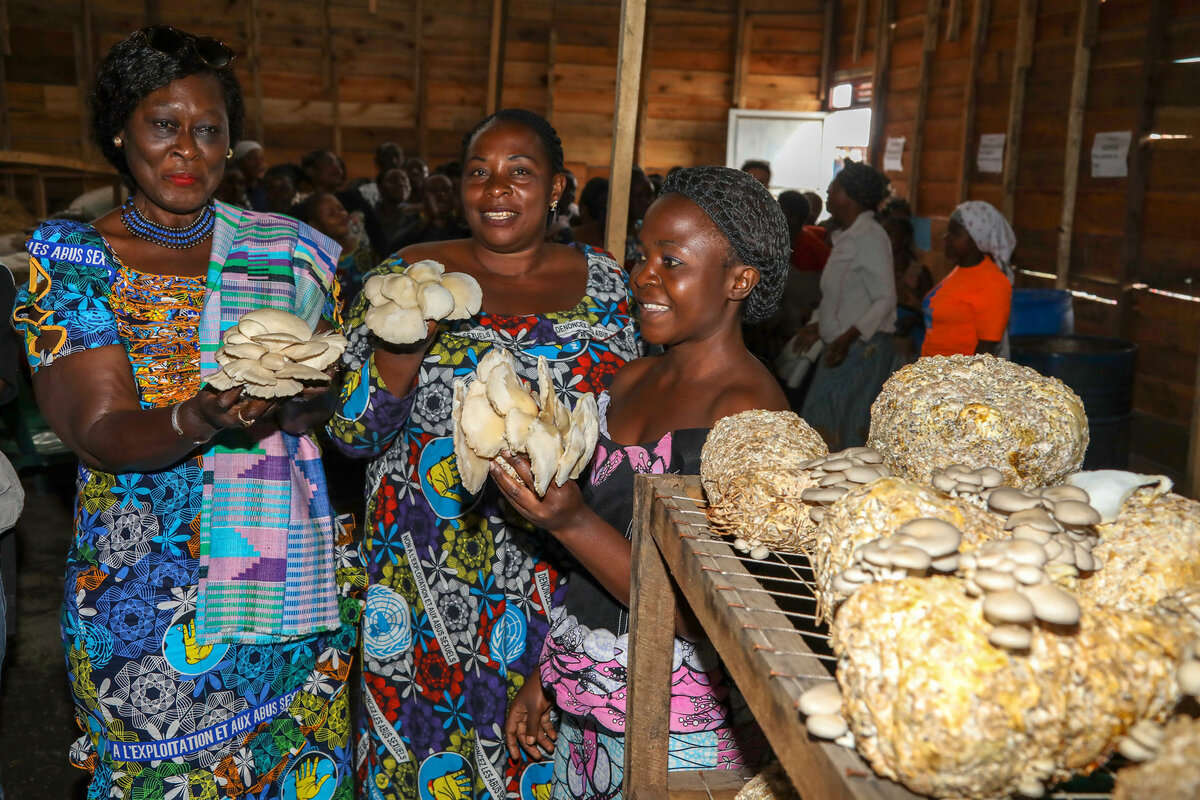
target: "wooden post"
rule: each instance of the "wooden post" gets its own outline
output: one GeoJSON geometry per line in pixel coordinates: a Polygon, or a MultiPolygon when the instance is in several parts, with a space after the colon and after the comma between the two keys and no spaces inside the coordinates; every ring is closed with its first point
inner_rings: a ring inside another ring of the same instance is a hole
{"type": "Polygon", "coordinates": [[[619,40],[610,182],[606,227],[606,248],[623,264],[626,234],[628,219],[628,205],[636,130],[638,98],[645,26],[646,0],[621,0],[621,27],[619,40]]]}
{"type": "Polygon", "coordinates": [[[1154,120],[1158,91],[1162,81],[1162,55],[1165,49],[1163,0],[1150,0],[1144,43],[1142,73],[1136,104],[1137,119],[1132,134],[1126,195],[1127,203],[1123,232],[1121,270],[1119,277],[1120,297],[1120,335],[1127,336],[1130,329],[1133,306],[1131,284],[1138,282],[1139,262],[1141,253],[1142,221],[1149,153],[1149,136],[1153,131],[1154,120]]]}
{"type": "Polygon", "coordinates": [[[1076,43],[1068,121],[1064,168],[1063,200],[1062,215],[1058,236],[1056,279],[1056,288],[1065,289],[1068,284],[1073,238],[1073,228],[1082,144],[1082,135],[1086,101],[1089,83],[1091,53],[1096,41],[1097,23],[1099,0],[1080,0],[1076,43]]]}
{"type": "Polygon", "coordinates": [[[977,103],[977,89],[978,75],[986,41],[986,35],[992,0],[975,0],[974,13],[972,25],[972,43],[966,80],[963,113],[962,163],[959,170],[958,189],[958,203],[966,201],[969,194],[970,177],[973,173],[976,147],[975,136],[975,111],[977,103]]]}
{"type": "Polygon", "coordinates": [[[870,162],[878,168],[882,168],[883,151],[883,136],[885,128],[887,82],[892,41],[892,32],[891,28],[894,0],[879,0],[878,17],[876,32],[872,92],[872,101],[871,128],[868,152],[870,162]]]}
{"type": "Polygon", "coordinates": [[[415,0],[414,9],[414,43],[413,79],[415,106],[415,124],[417,129],[418,153],[422,159],[428,159],[429,148],[428,141],[427,81],[424,60],[423,31],[423,0],[415,0]]]}
{"type": "Polygon", "coordinates": [[[255,140],[265,145],[263,97],[261,74],[261,31],[258,18],[259,5],[257,0],[249,0],[247,7],[247,54],[248,68],[251,78],[251,94],[253,101],[251,124],[255,140]]]}
{"type": "Polygon", "coordinates": [[[834,0],[822,0],[823,25],[822,36],[822,46],[819,76],[818,99],[822,105],[826,104],[830,87],[836,44],[836,28],[838,3],[834,0]]]}
{"type": "Polygon", "coordinates": [[[859,0],[856,12],[852,54],[852,60],[855,64],[861,59],[865,37],[867,10],[867,4],[870,0],[859,0]]]}
{"type": "Polygon", "coordinates": [[[1032,62],[1038,0],[1021,0],[1018,22],[1007,129],[1003,165],[1003,194],[1001,212],[1011,222],[1013,216],[1023,118],[1026,81],[1032,62]]]}
{"type": "Polygon", "coordinates": [[[646,157],[646,139],[648,132],[649,81],[651,72],[651,56],[653,51],[654,33],[654,25],[653,16],[649,15],[646,22],[641,61],[639,83],[635,145],[632,164],[644,166],[646,157]]]}
{"type": "Polygon", "coordinates": [[[488,82],[485,115],[491,115],[501,108],[501,101],[503,86],[503,59],[505,28],[505,0],[493,0],[489,54],[488,75],[488,82]]]}
{"type": "Polygon", "coordinates": [[[330,123],[332,128],[333,150],[340,155],[342,150],[342,138],[340,109],[339,90],[333,38],[333,29],[331,7],[331,0],[322,0],[324,42],[323,53],[327,94],[331,102],[331,114],[330,123]]]}
{"type": "Polygon", "coordinates": [[[946,33],[946,40],[951,42],[958,41],[961,32],[963,13],[963,4],[964,0],[950,0],[946,33]]]}
{"type": "Polygon", "coordinates": [[[745,83],[748,71],[748,60],[746,52],[748,48],[746,0],[738,0],[736,29],[734,42],[733,75],[732,95],[731,102],[733,108],[744,108],[745,83]]]}
{"type": "Polygon", "coordinates": [[[1200,499],[1200,358],[1198,358],[1192,408],[1186,482],[1187,486],[1186,491],[1189,496],[1194,499],[1200,499]]]}
{"type": "Polygon", "coordinates": [[[915,214],[918,210],[919,182],[920,178],[924,136],[924,122],[931,79],[932,64],[937,45],[938,24],[941,12],[942,0],[928,0],[922,54],[920,68],[920,76],[912,142],[908,199],[915,214]]]}
{"type": "MultiPolygon", "coordinates": [[[[667,778],[671,663],[673,652],[676,599],[663,557],[647,525],[636,525],[633,534],[633,556],[631,586],[627,708],[639,708],[639,725],[629,727],[626,733],[624,771],[626,787],[637,787],[637,798],[667,798],[667,778]]],[[[648,510],[654,499],[653,483],[640,478],[635,487],[635,520],[649,520],[648,510]]]]}

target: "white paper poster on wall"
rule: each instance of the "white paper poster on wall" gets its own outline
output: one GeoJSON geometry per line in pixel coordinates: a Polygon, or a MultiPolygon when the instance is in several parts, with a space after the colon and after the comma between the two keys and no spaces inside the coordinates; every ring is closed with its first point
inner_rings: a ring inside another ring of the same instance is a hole
{"type": "Polygon", "coordinates": [[[902,156],[904,149],[906,137],[887,137],[884,158],[884,171],[898,172],[902,171],[902,156]]]}
{"type": "Polygon", "coordinates": [[[1093,177],[1126,177],[1128,173],[1128,154],[1132,138],[1131,131],[1119,131],[1115,132],[1099,132],[1095,134],[1091,156],[1093,177]]]}
{"type": "Polygon", "coordinates": [[[983,134],[980,138],[980,142],[977,157],[977,167],[980,173],[1001,173],[1003,169],[1003,162],[1006,134],[983,134]]]}

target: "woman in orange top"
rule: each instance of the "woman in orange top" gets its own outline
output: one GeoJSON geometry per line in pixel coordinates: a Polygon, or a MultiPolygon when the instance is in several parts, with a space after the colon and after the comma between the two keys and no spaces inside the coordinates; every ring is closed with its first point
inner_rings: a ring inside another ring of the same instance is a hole
{"type": "Polygon", "coordinates": [[[986,353],[1007,356],[1005,333],[1011,308],[1012,284],[1010,260],[1016,241],[1011,226],[994,206],[982,201],[971,201],[959,205],[952,214],[944,239],[946,256],[955,261],[956,267],[925,296],[923,303],[926,331],[921,356],[986,353]]]}

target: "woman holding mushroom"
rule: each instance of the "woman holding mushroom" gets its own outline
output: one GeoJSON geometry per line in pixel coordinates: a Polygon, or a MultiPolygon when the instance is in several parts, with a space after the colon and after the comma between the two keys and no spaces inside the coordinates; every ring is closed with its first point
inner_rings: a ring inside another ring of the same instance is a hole
{"type": "Polygon", "coordinates": [[[464,139],[463,203],[472,238],[410,246],[377,268],[375,275],[405,274],[424,282],[428,272],[466,273],[481,286],[482,312],[440,324],[422,322],[413,345],[392,345],[390,323],[375,324],[371,277],[351,314],[347,381],[329,431],[345,453],[370,458],[364,542],[370,579],[364,623],[362,780],[383,798],[417,798],[419,786],[446,789],[446,796],[499,798],[550,781],[550,762],[527,765],[508,758],[502,732],[507,704],[536,664],[552,607],[562,602],[564,563],[550,541],[503,504],[493,483],[474,495],[465,489],[454,454],[451,417],[453,381],[471,374],[484,354],[496,346],[510,350],[519,376],[533,383],[539,354],[547,357],[556,393],[570,407],[585,393],[597,393],[620,365],[637,354],[624,274],[614,260],[595,249],[580,250],[544,241],[547,220],[564,189],[562,145],[552,127],[536,113],[508,108],[484,120],[464,139]]]}
{"type": "MultiPolygon", "coordinates": [[[[288,218],[254,214],[212,200],[242,127],[243,106],[229,48],[214,39],[158,25],[137,31],[113,47],[100,68],[92,98],[92,120],[98,146],[132,189],[128,203],[89,224],[48,220],[30,238],[31,279],[14,319],[25,335],[38,404],[55,431],[80,457],[75,535],[69,556],[62,627],[81,737],[71,749],[71,761],[93,773],[88,797],[327,797],[350,794],[347,677],[355,632],[356,604],[339,598],[335,578],[335,522],[329,510],[319,450],[308,431],[328,418],[334,403],[329,378],[311,370],[292,396],[278,397],[274,374],[259,374],[257,386],[201,386],[217,369],[221,335],[230,343],[244,312],[258,309],[295,315],[305,334],[339,326],[333,270],[338,247],[315,231],[288,218]]],[[[245,335],[271,333],[245,325],[245,335]]]]}

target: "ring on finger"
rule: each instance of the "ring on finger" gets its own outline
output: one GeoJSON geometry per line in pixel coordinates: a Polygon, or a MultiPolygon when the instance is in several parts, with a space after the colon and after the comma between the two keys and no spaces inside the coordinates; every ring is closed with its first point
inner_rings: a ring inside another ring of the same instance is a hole
{"type": "Polygon", "coordinates": [[[235,415],[243,427],[248,427],[254,424],[255,420],[253,419],[247,419],[242,416],[242,410],[239,409],[235,415]]]}

